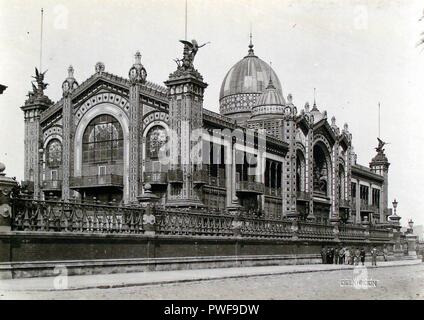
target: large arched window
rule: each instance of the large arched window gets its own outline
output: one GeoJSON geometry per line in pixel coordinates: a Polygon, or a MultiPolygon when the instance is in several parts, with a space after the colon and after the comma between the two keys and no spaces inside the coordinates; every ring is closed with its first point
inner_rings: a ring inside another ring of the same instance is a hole
{"type": "Polygon", "coordinates": [[[328,194],[329,174],[330,170],[326,155],[324,150],[325,150],[323,146],[319,144],[315,144],[313,150],[313,160],[314,162],[313,167],[313,186],[314,192],[327,196],[328,194]]]}
{"type": "Polygon", "coordinates": [[[340,199],[344,200],[345,196],[345,191],[346,193],[345,186],[345,173],[343,165],[340,164],[339,167],[339,190],[338,194],[339,198],[340,199]]]}
{"type": "Polygon", "coordinates": [[[62,161],[62,145],[60,141],[56,139],[52,139],[48,144],[46,150],[47,151],[46,158],[47,165],[50,167],[55,167],[61,165],[62,161]]]}
{"type": "Polygon", "coordinates": [[[124,143],[123,138],[123,132],[119,122],[113,117],[109,115],[100,115],[93,119],[89,124],[85,130],[83,138],[83,162],[87,163],[100,162],[109,162],[123,159],[123,147],[124,143]]]}
{"type": "Polygon", "coordinates": [[[305,168],[306,164],[305,162],[305,158],[303,154],[304,153],[299,150],[297,150],[296,155],[296,187],[297,191],[306,191],[305,188],[305,168]]]}
{"type": "Polygon", "coordinates": [[[159,158],[159,152],[162,147],[166,144],[167,140],[167,134],[165,129],[161,126],[153,126],[149,131],[146,137],[146,157],[152,160],[158,160],[159,158]]]}

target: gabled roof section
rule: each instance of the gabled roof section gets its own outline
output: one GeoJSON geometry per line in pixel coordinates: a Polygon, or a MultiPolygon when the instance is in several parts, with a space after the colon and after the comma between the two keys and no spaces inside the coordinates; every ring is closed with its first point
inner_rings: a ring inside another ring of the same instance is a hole
{"type": "Polygon", "coordinates": [[[310,127],[310,123],[307,117],[303,114],[296,118],[296,123],[297,125],[302,131],[305,136],[307,135],[310,127]]]}
{"type": "MultiPolygon", "coordinates": [[[[130,83],[128,79],[103,71],[104,72],[98,72],[94,74],[87,79],[72,92],[72,103],[75,105],[85,99],[100,87],[105,85],[113,88],[117,92],[121,93],[125,96],[129,96],[130,83]]],[[[143,96],[168,104],[168,92],[167,88],[151,82],[147,82],[143,84],[142,83],[140,92],[143,96]]],[[[42,122],[46,120],[61,110],[63,103],[63,97],[61,99],[42,113],[40,121],[42,122]]]]}
{"type": "Polygon", "coordinates": [[[342,134],[341,134],[339,139],[340,145],[343,149],[345,151],[347,150],[350,144],[350,142],[347,135],[345,134],[347,133],[342,132],[342,134]]]}
{"type": "Polygon", "coordinates": [[[332,145],[334,144],[337,138],[336,135],[331,127],[328,122],[326,118],[324,118],[314,124],[313,131],[314,129],[314,134],[321,132],[328,140],[331,144],[332,145]]]}
{"type": "MultiPolygon", "coordinates": [[[[128,79],[106,72],[102,72],[100,73],[96,73],[89,78],[80,85],[73,93],[73,101],[78,101],[78,97],[84,94],[88,90],[95,85],[100,82],[105,82],[115,86],[118,90],[129,91],[130,83],[128,79]]],[[[167,102],[168,91],[167,88],[148,81],[141,85],[141,94],[158,100],[162,102],[167,102]]]]}

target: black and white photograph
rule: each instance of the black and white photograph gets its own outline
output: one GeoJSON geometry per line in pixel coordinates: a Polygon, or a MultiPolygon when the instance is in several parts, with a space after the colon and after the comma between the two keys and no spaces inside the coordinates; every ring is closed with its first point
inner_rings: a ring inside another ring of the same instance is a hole
{"type": "Polygon", "coordinates": [[[266,300],[424,300],[424,130],[422,118],[424,95],[424,1],[414,0],[133,0],[0,0],[0,300],[167,300],[155,312],[165,319],[241,316],[246,319],[264,314],[266,300]]]}

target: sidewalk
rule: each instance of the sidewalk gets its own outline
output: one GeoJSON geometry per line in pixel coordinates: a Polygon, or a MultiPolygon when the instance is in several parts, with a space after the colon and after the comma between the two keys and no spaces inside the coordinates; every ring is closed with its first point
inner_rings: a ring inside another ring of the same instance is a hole
{"type": "MultiPolygon", "coordinates": [[[[63,277],[64,276],[52,277],[26,278],[7,280],[0,280],[0,292],[5,291],[44,291],[67,290],[89,289],[96,288],[112,288],[151,285],[220,279],[236,278],[297,273],[320,272],[327,271],[350,270],[355,267],[351,265],[335,265],[316,264],[312,265],[293,265],[275,266],[232,268],[208,269],[146,272],[136,273],[110,274],[86,275],[63,277]]],[[[404,266],[422,264],[421,260],[413,260],[378,262],[378,268],[385,267],[404,266]]],[[[365,265],[371,268],[371,263],[369,262],[365,265]]]]}

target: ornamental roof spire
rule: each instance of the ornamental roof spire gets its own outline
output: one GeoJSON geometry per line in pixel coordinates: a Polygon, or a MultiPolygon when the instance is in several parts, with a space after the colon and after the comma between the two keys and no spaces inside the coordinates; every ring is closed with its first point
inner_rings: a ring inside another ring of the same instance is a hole
{"type": "Polygon", "coordinates": [[[313,107],[311,111],[318,111],[318,109],[316,103],[316,88],[314,88],[314,100],[313,107]]]}
{"type": "Polygon", "coordinates": [[[249,56],[253,56],[255,55],[254,52],[253,48],[254,46],[252,42],[252,31],[250,31],[250,42],[248,48],[249,46],[248,55],[249,56]]]}
{"type": "Polygon", "coordinates": [[[71,64],[68,68],[68,78],[74,78],[74,70],[72,65],[71,64]]]}
{"type": "Polygon", "coordinates": [[[135,63],[133,64],[140,65],[141,65],[141,54],[138,50],[135,55],[135,63]]]}
{"type": "Polygon", "coordinates": [[[269,81],[267,86],[266,89],[276,89],[273,83],[272,78],[272,63],[270,60],[269,71],[269,81]]]}

